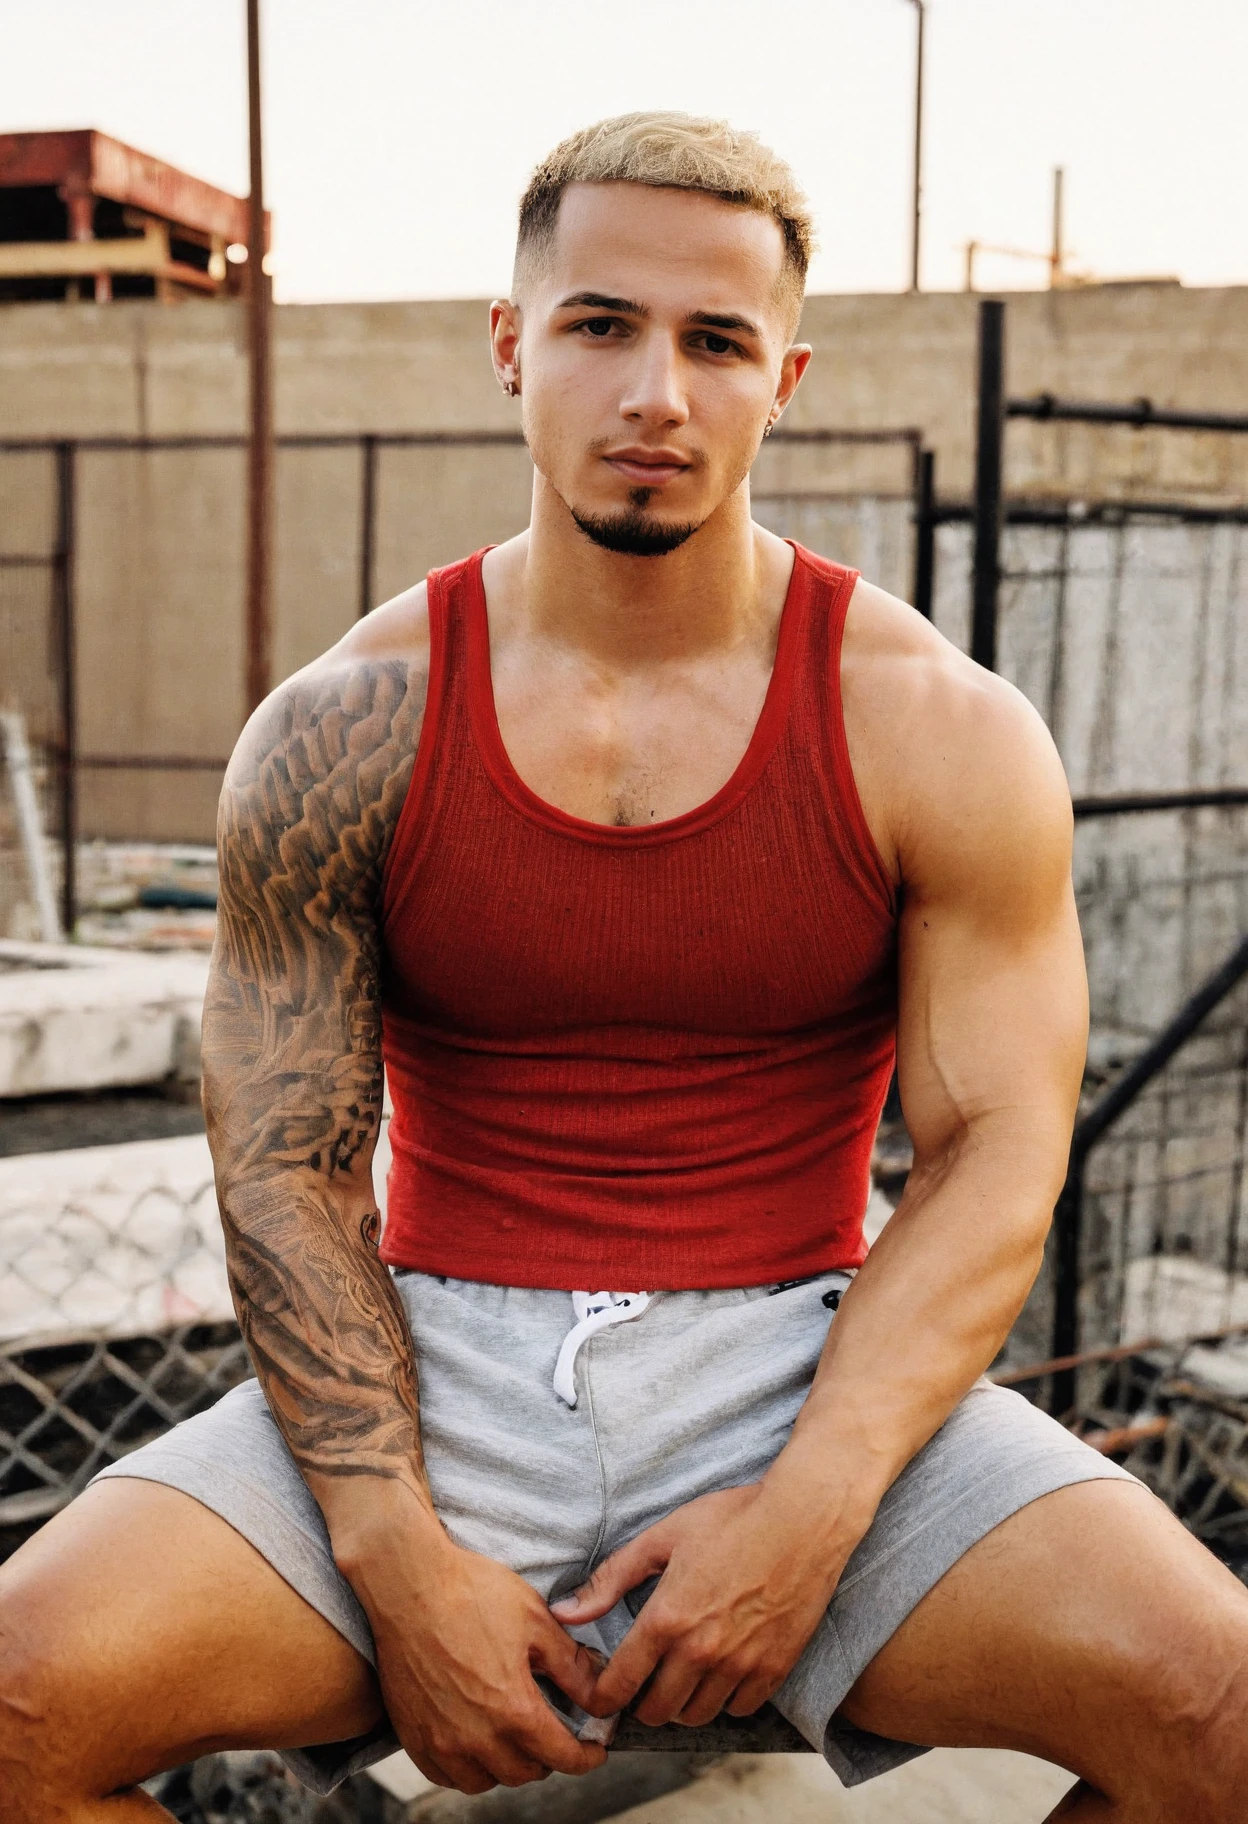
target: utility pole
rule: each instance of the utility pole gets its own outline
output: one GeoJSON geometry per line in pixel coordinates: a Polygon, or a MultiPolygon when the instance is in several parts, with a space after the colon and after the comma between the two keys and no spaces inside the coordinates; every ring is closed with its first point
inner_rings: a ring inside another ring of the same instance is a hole
{"type": "Polygon", "coordinates": [[[247,294],[250,401],[250,433],[248,451],[248,516],[246,630],[246,704],[248,714],[265,698],[271,686],[272,507],[274,454],[271,345],[271,283],[264,269],[266,248],[263,177],[260,36],[260,0],[247,0],[248,105],[250,186],[248,227],[247,294]]]}
{"type": "Polygon", "coordinates": [[[922,133],[923,121],[925,0],[912,0],[917,17],[916,73],[914,125],[912,220],[910,279],[909,290],[917,293],[920,289],[921,220],[922,196],[922,133]]]}
{"type": "Polygon", "coordinates": [[[1049,259],[1050,267],[1050,288],[1060,287],[1064,282],[1064,168],[1056,167],[1053,173],[1053,201],[1051,251],[1049,259]]]}

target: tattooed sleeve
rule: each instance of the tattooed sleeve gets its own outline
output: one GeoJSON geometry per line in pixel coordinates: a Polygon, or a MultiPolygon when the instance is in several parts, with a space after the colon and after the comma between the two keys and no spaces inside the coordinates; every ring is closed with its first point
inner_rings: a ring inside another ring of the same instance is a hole
{"type": "Polygon", "coordinates": [[[291,680],[249,723],[227,773],[219,820],[221,882],[217,940],[204,1016],[204,1099],[238,1317],[272,1412],[305,1476],[378,1475],[422,1482],[415,1374],[403,1311],[376,1250],[378,1226],[370,1168],[381,1114],[378,899],[381,868],[410,777],[424,703],[425,678],[402,661],[329,661],[291,680]]]}

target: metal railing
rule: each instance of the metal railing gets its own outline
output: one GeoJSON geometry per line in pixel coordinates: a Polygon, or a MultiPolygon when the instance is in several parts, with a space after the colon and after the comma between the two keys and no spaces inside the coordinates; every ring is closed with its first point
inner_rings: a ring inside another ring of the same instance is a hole
{"type": "MultiPolygon", "coordinates": [[[[1099,1096],[1077,1122],[1073,1133],[1067,1178],[1056,1208],[1053,1235],[1053,1307],[1052,1356],[1068,1359],[1052,1376],[1052,1410],[1065,1412],[1075,1406],[1075,1368],[1070,1361],[1080,1349],[1080,1297],[1085,1285],[1083,1250],[1088,1169],[1093,1152],[1160,1077],[1170,1063],[1248,975],[1248,940],[1246,936],[1212,975],[1188,999],[1139,1057],[1099,1096]]],[[[1237,1209],[1225,1239],[1224,1260],[1228,1275],[1237,1270],[1237,1209]]],[[[1243,1134],[1236,1136],[1238,1155],[1231,1163],[1236,1190],[1243,1186],[1243,1134]]]]}
{"type": "MultiPolygon", "coordinates": [[[[72,440],[0,439],[0,458],[41,459],[50,466],[51,512],[32,515],[52,526],[40,549],[0,550],[0,578],[24,573],[42,579],[43,609],[22,595],[15,608],[0,601],[0,645],[8,619],[45,615],[47,624],[37,643],[46,649],[50,676],[39,685],[48,700],[28,732],[42,763],[47,824],[60,851],[59,897],[64,930],[73,932],[78,900],[75,860],[82,825],[80,784],[86,774],[105,773],[214,775],[223,772],[235,728],[223,728],[218,752],[172,751],[168,743],[134,743],[110,752],[97,739],[89,746],[82,738],[84,694],[95,682],[80,675],[81,598],[94,562],[80,503],[88,458],[204,452],[247,452],[250,440],[243,434],[198,434],[173,436],[98,436],[72,440]]],[[[315,433],[282,435],[275,440],[278,452],[331,451],[358,452],[353,600],[343,606],[360,617],[378,600],[383,521],[382,461],[387,452],[524,452],[520,431],[431,431],[406,433],[315,433]]],[[[779,429],[767,446],[768,454],[843,445],[846,449],[894,446],[908,458],[908,473],[901,478],[902,497],[909,499],[915,551],[909,578],[930,607],[930,526],[922,511],[921,488],[931,473],[917,429],[779,429]]],[[[509,535],[519,527],[499,522],[489,499],[480,502],[480,542],[509,535]]],[[[6,698],[18,668],[11,653],[0,650],[0,670],[7,674],[6,698]]],[[[243,665],[250,677],[257,659],[243,639],[243,665]]],[[[251,628],[244,600],[237,605],[240,627],[251,628]]],[[[223,686],[244,702],[243,679],[223,686]]],[[[140,569],[132,584],[141,597],[145,582],[140,569]]],[[[241,500],[246,482],[240,465],[236,486],[241,500]]],[[[420,519],[419,496],[409,517],[420,519]]],[[[162,679],[157,674],[151,683],[158,696],[162,679]]],[[[214,578],[207,574],[203,585],[211,592],[214,578]]],[[[201,657],[215,664],[215,652],[201,657]]]]}

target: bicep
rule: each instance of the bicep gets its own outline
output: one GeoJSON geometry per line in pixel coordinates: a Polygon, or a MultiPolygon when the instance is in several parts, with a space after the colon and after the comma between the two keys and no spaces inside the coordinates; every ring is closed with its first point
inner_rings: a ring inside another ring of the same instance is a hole
{"type": "Polygon", "coordinates": [[[964,778],[952,808],[936,806],[917,845],[900,926],[899,1088],[917,1154],[933,1156],[989,1118],[1063,1156],[1077,1099],[1086,1042],[1087,1010],[1083,954],[1070,877],[1070,808],[1060,767],[1034,729],[1008,745],[996,766],[990,750],[964,778]]]}
{"type": "Polygon", "coordinates": [[[234,859],[223,868],[217,941],[204,1017],[204,1087],[210,1138],[218,1163],[237,1175],[301,1169],[323,1177],[366,1175],[375,1142],[382,1100],[381,1035],[374,924],[365,907],[340,906],[329,923],[308,917],[306,899],[315,897],[317,865],[311,850],[305,864],[307,894],[301,896],[288,868],[283,892],[234,859]]]}
{"type": "Polygon", "coordinates": [[[298,1169],[326,1180],[342,1175],[365,1184],[381,1114],[382,1082],[377,901],[381,863],[407,779],[413,746],[406,673],[392,665],[291,684],[246,730],[223,790],[219,821],[220,891],[217,940],[205,1010],[204,1045],[205,1109],[219,1175],[250,1176],[298,1169]]]}

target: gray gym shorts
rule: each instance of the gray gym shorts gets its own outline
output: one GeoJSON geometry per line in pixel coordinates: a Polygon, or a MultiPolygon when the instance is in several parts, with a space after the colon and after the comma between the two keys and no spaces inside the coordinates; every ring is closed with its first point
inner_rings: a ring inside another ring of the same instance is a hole
{"type": "MultiPolygon", "coordinates": [[[[568,1292],[511,1288],[400,1272],[397,1279],[415,1341],[427,1472],[438,1512],[454,1541],[512,1567],[550,1601],[573,1590],[602,1558],[678,1507],[706,1493],[756,1481],[783,1447],[812,1379],[846,1273],[833,1273],[786,1288],[654,1293],[642,1315],[593,1335],[576,1358],[577,1405],[571,1409],[551,1390],[556,1358],[575,1317],[568,1292]]],[[[975,1542],[1023,1506],[1065,1485],[1096,1479],[1133,1479],[1015,1394],[981,1380],[894,1483],[843,1573],[830,1607],[774,1702],[849,1786],[887,1771],[923,1750],[855,1730],[835,1713],[859,1675],[928,1591],[975,1542]]],[[[253,1380],[101,1474],[153,1480],[183,1490],[221,1516],[259,1550],[285,1580],[371,1661],[375,1651],[366,1615],[334,1563],[322,1518],[253,1380]]],[[[322,1793],[396,1749],[394,1734],[382,1730],[360,1741],[311,1747],[284,1757],[307,1787],[322,1793]]],[[[633,1619],[624,1603],[594,1629],[574,1631],[612,1651],[633,1619]]]]}

